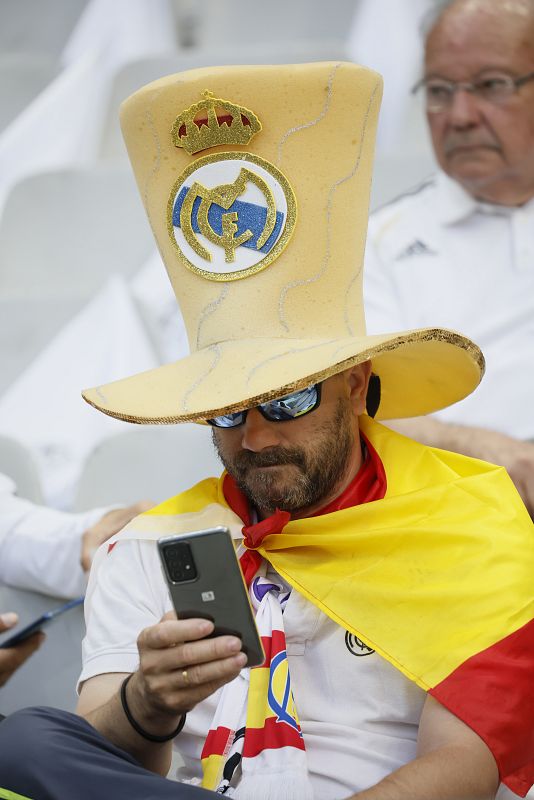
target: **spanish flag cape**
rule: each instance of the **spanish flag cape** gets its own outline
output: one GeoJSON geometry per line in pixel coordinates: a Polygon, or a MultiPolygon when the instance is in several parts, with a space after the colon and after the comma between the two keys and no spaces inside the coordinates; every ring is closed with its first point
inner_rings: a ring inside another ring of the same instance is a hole
{"type": "MultiPolygon", "coordinates": [[[[286,581],[343,628],[351,632],[465,722],[487,743],[497,761],[501,780],[515,793],[525,797],[534,779],[534,526],[505,469],[446,451],[429,448],[404,437],[364,416],[359,425],[382,462],[388,486],[384,498],[324,515],[289,521],[281,532],[266,536],[255,548],[286,581]]],[[[208,479],[137,518],[120,534],[120,538],[147,538],[219,524],[228,525],[238,536],[243,522],[229,506],[223,492],[224,475],[219,479],[208,479]]]]}

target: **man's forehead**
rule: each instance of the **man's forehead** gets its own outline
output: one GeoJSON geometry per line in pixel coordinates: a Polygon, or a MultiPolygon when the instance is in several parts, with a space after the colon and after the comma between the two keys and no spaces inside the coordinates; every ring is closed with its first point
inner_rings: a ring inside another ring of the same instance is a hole
{"type": "Polygon", "coordinates": [[[518,74],[534,69],[534,0],[505,0],[501,4],[484,0],[460,0],[448,8],[434,26],[428,35],[425,52],[425,69],[427,74],[439,74],[459,80],[471,79],[485,70],[492,69],[518,74]]]}

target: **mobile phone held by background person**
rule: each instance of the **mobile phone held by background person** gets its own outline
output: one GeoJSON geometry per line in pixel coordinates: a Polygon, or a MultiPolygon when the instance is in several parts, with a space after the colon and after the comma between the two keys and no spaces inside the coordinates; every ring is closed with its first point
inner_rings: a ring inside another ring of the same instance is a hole
{"type": "Polygon", "coordinates": [[[0,649],[5,649],[15,647],[37,632],[43,630],[60,617],[65,612],[82,604],[84,600],[83,596],[68,602],[61,606],[44,613],[19,631],[14,633],[7,638],[0,641],[0,649]]]}
{"type": "Polygon", "coordinates": [[[262,664],[265,658],[260,636],[255,623],[254,614],[229,530],[223,526],[161,538],[157,541],[163,570],[178,619],[201,618],[213,621],[215,628],[211,636],[228,635],[238,636],[242,642],[242,650],[248,657],[247,668],[262,664]]]}

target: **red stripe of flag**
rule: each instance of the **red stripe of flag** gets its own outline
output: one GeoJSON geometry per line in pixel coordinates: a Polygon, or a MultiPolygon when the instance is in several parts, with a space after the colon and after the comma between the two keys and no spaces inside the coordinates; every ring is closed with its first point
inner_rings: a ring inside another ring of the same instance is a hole
{"type": "Polygon", "coordinates": [[[485,741],[497,761],[501,781],[519,796],[524,797],[534,782],[534,619],[520,629],[467,660],[428,693],[468,725],[485,741]]]}
{"type": "Polygon", "coordinates": [[[276,717],[268,717],[265,721],[264,727],[260,729],[256,728],[247,728],[243,748],[243,757],[253,758],[263,750],[268,749],[276,749],[286,746],[291,746],[305,751],[304,742],[302,736],[291,726],[284,722],[277,722],[276,717]]]}
{"type": "Polygon", "coordinates": [[[286,641],[284,632],[274,629],[271,636],[262,636],[261,639],[265,654],[265,660],[261,666],[264,667],[269,667],[274,656],[286,649],[286,641]]]}
{"type": "Polygon", "coordinates": [[[234,736],[235,732],[226,727],[221,726],[214,730],[210,730],[206,738],[201,755],[201,759],[207,758],[211,755],[224,755],[229,738],[234,736]]]}

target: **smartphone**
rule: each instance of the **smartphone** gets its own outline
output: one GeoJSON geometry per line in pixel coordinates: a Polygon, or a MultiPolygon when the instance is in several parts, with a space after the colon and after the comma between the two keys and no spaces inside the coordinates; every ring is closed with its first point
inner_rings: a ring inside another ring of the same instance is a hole
{"type": "Polygon", "coordinates": [[[157,541],[164,574],[178,619],[203,618],[212,621],[216,627],[210,636],[237,635],[242,641],[242,650],[248,657],[247,667],[259,666],[266,658],[254,618],[254,614],[230,533],[227,527],[218,527],[161,538],[157,541]]]}
{"type": "Polygon", "coordinates": [[[48,626],[60,616],[67,611],[80,605],[84,602],[84,597],[81,596],[55,609],[46,612],[29,624],[0,643],[0,649],[13,648],[28,638],[35,633],[42,630],[48,626]]]}

